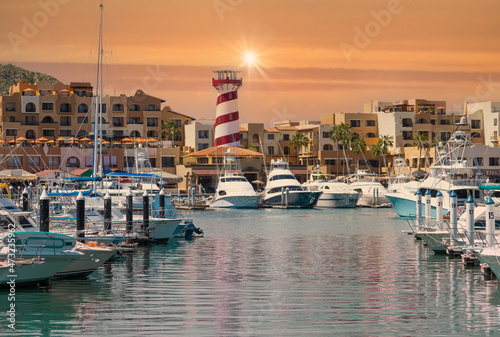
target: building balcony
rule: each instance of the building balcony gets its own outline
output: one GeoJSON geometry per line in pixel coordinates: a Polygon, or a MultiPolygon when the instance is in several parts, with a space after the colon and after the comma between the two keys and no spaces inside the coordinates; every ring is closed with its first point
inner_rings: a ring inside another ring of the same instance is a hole
{"type": "Polygon", "coordinates": [[[35,126],[40,124],[37,122],[23,122],[25,123],[21,123],[21,125],[30,126],[35,126]]]}

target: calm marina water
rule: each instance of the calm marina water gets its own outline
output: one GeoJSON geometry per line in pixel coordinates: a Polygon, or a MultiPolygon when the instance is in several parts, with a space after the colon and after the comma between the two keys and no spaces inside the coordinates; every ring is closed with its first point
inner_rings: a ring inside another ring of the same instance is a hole
{"type": "Polygon", "coordinates": [[[195,224],[203,228],[207,236],[191,241],[175,240],[167,244],[140,248],[135,254],[101,268],[85,280],[64,280],[52,282],[50,289],[16,289],[16,332],[6,329],[7,292],[0,290],[0,307],[3,314],[0,334],[12,336],[50,335],[55,336],[96,335],[103,336],[200,335],[204,336],[267,335],[297,336],[314,335],[465,335],[500,335],[500,289],[498,280],[485,278],[477,268],[465,268],[459,260],[432,254],[426,247],[401,231],[408,228],[406,221],[395,217],[392,209],[314,209],[310,210],[220,210],[194,213],[195,224]]]}

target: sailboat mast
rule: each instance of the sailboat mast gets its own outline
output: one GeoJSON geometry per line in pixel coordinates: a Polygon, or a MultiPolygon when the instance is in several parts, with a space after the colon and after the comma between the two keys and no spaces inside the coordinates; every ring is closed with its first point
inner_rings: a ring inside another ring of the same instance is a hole
{"type": "Polygon", "coordinates": [[[101,66],[100,87],[99,102],[100,100],[99,119],[99,136],[100,140],[99,147],[99,169],[98,171],[101,178],[103,175],[103,149],[102,149],[104,138],[103,140],[102,121],[102,115],[103,113],[102,108],[103,86],[102,82],[103,80],[102,76],[103,48],[103,4],[101,0],[101,6],[100,4],[101,12],[100,32],[101,66]]]}
{"type": "MultiPolygon", "coordinates": [[[[102,104],[100,86],[101,77],[102,68],[101,70],[102,54],[102,27],[103,5],[101,1],[100,8],[101,15],[100,20],[99,32],[98,51],[97,73],[96,92],[97,96],[94,123],[94,138],[93,157],[93,161],[92,174],[95,179],[98,175],[98,129],[99,131],[98,124],[101,118],[101,102],[102,104]]],[[[93,188],[96,189],[96,181],[94,178],[93,184],[93,188]]]]}

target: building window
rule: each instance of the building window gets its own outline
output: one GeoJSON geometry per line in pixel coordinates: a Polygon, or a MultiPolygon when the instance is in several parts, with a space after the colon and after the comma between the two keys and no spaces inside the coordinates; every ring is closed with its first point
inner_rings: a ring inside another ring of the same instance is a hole
{"type": "Polygon", "coordinates": [[[36,140],[36,134],[34,130],[27,130],[25,134],[25,138],[34,140],[35,138],[36,140]]]}
{"type": "Polygon", "coordinates": [[[448,141],[450,138],[450,132],[441,132],[441,141],[448,141]]]}
{"type": "Polygon", "coordinates": [[[208,164],[209,161],[208,158],[204,157],[202,158],[197,158],[197,163],[200,164],[208,164]]]}
{"type": "Polygon", "coordinates": [[[54,110],[54,103],[42,103],[42,111],[50,111],[54,110]]]}
{"type": "Polygon", "coordinates": [[[124,124],[123,119],[124,121],[123,117],[113,117],[112,119],[113,123],[113,126],[116,127],[123,127],[124,124]]]}
{"type": "Polygon", "coordinates": [[[353,127],[360,127],[360,120],[351,120],[350,122],[350,126],[353,127]]]}
{"type": "Polygon", "coordinates": [[[50,156],[48,157],[47,158],[47,162],[48,166],[60,166],[60,157],[58,156],[50,156]]]}
{"type": "Polygon", "coordinates": [[[65,137],[72,136],[72,130],[60,130],[60,136],[65,137]]]}
{"type": "Polygon", "coordinates": [[[22,156],[10,156],[6,161],[6,166],[9,168],[22,168],[22,156]]]}
{"type": "Polygon", "coordinates": [[[269,146],[268,149],[268,155],[272,155],[276,154],[274,152],[274,146],[269,146]]]}
{"type": "Polygon", "coordinates": [[[490,157],[489,160],[489,166],[500,166],[500,161],[498,157],[490,157]]]}
{"type": "Polygon", "coordinates": [[[358,133],[352,133],[353,140],[354,139],[359,139],[360,137],[358,133]]]}
{"type": "Polygon", "coordinates": [[[435,125],[436,124],[436,120],[435,119],[431,119],[431,121],[430,119],[431,125],[435,125]]]}
{"type": "Polygon", "coordinates": [[[481,120],[471,120],[471,128],[474,129],[481,129],[481,120]]]}
{"type": "Polygon", "coordinates": [[[140,111],[140,106],[136,104],[132,104],[129,109],[131,111],[140,111]]]}
{"type": "Polygon", "coordinates": [[[154,118],[148,117],[147,120],[147,126],[150,127],[158,127],[158,118],[154,118]]]}
{"type": "Polygon", "coordinates": [[[375,120],[366,120],[366,124],[364,125],[369,126],[375,126],[375,120]]]}
{"type": "Polygon", "coordinates": [[[129,117],[128,125],[129,124],[141,124],[140,117],[129,117]]]}
{"type": "Polygon", "coordinates": [[[69,157],[66,161],[66,167],[75,168],[79,168],[80,166],[80,160],[76,157],[69,157]]]}
{"type": "Polygon", "coordinates": [[[24,110],[28,113],[36,113],[36,107],[34,103],[30,102],[26,104],[26,109],[24,110]]]}
{"type": "Polygon", "coordinates": [[[135,130],[130,133],[130,137],[134,138],[138,138],[142,136],[141,135],[139,131],[135,130]]]}
{"type": "Polygon", "coordinates": [[[477,166],[483,166],[484,164],[483,157],[477,157],[479,158],[475,158],[474,161],[474,165],[477,166]]]}
{"type": "Polygon", "coordinates": [[[170,120],[174,122],[176,127],[179,128],[181,127],[181,120],[179,119],[172,119],[170,120]]]}
{"type": "Polygon", "coordinates": [[[39,156],[27,156],[27,165],[30,166],[39,166],[41,161],[39,156]]]}
{"type": "Polygon", "coordinates": [[[113,104],[112,109],[113,112],[123,112],[124,110],[124,108],[122,104],[113,104]]]}
{"type": "Polygon", "coordinates": [[[322,138],[329,138],[327,139],[331,138],[331,134],[332,136],[331,132],[323,132],[322,134],[322,138]]]}
{"type": "Polygon", "coordinates": [[[286,145],[283,149],[284,156],[285,155],[289,155],[290,153],[290,148],[287,146],[286,145]]]}
{"type": "Polygon", "coordinates": [[[404,131],[402,132],[403,138],[403,140],[411,140],[412,138],[412,132],[410,131],[404,131]]]}
{"type": "Polygon", "coordinates": [[[481,134],[478,132],[472,132],[471,134],[471,138],[481,138],[481,134]]]}
{"type": "Polygon", "coordinates": [[[403,119],[402,120],[402,126],[405,127],[412,127],[412,120],[409,118],[405,118],[403,119]]]}
{"type": "Polygon", "coordinates": [[[366,136],[368,138],[376,138],[375,134],[373,133],[367,133],[366,136]]]}
{"type": "Polygon", "coordinates": [[[9,112],[16,112],[16,103],[11,102],[7,102],[6,105],[6,111],[9,112]]]}
{"type": "Polygon", "coordinates": [[[283,134],[283,140],[285,141],[289,141],[290,139],[290,135],[288,134],[283,134]]]}
{"type": "Polygon", "coordinates": [[[37,125],[36,117],[34,116],[26,116],[25,119],[25,125],[37,125]]]}
{"type": "Polygon", "coordinates": [[[326,151],[333,150],[333,146],[330,144],[324,144],[323,147],[323,151],[326,151]]]}
{"type": "Polygon", "coordinates": [[[199,143],[198,146],[198,151],[206,149],[210,146],[209,145],[208,143],[199,143]]]}
{"type": "Polygon", "coordinates": [[[125,156],[124,159],[124,167],[127,168],[133,168],[135,167],[135,163],[134,158],[133,156],[125,156]]]}
{"type": "Polygon", "coordinates": [[[85,104],[80,104],[78,107],[78,113],[87,113],[88,111],[88,106],[85,104]]]}
{"type": "Polygon", "coordinates": [[[495,117],[494,122],[494,126],[497,126],[497,120],[495,117]]]}
{"type": "Polygon", "coordinates": [[[84,124],[88,123],[88,117],[84,116],[86,117],[78,117],[78,124],[82,124],[86,123],[84,124]]]}
{"type": "Polygon", "coordinates": [[[274,140],[274,134],[268,134],[267,136],[268,140],[274,140]]]}
{"type": "Polygon", "coordinates": [[[175,167],[175,157],[167,156],[163,156],[161,157],[162,163],[162,168],[169,167],[175,167]]]}
{"type": "Polygon", "coordinates": [[[440,125],[450,125],[450,120],[446,119],[442,119],[441,121],[440,119],[440,125]]]}
{"type": "Polygon", "coordinates": [[[259,135],[258,134],[254,134],[252,138],[254,142],[259,142],[259,135]]]}
{"type": "Polygon", "coordinates": [[[150,105],[147,105],[146,110],[149,111],[159,111],[159,110],[156,105],[152,104],[148,104],[150,105]]]}
{"type": "Polygon", "coordinates": [[[325,159],[325,164],[328,165],[332,165],[332,166],[336,164],[336,161],[333,159],[325,159]]]}
{"type": "Polygon", "coordinates": [[[60,120],[60,125],[63,126],[71,126],[71,117],[61,117],[60,120]]]}
{"type": "Polygon", "coordinates": [[[17,129],[6,129],[6,136],[17,136],[17,129]]]}
{"type": "Polygon", "coordinates": [[[53,118],[50,116],[46,116],[42,119],[41,123],[53,123],[55,122],[53,118]]]}
{"type": "Polygon", "coordinates": [[[201,139],[208,139],[209,137],[209,131],[207,130],[202,130],[198,131],[198,138],[201,139]]]}
{"type": "Polygon", "coordinates": [[[43,136],[46,137],[54,137],[55,132],[54,129],[43,129],[43,136]]]}
{"type": "Polygon", "coordinates": [[[158,132],[156,131],[147,131],[147,137],[158,137],[158,132]]]}
{"type": "Polygon", "coordinates": [[[64,103],[60,104],[60,112],[65,113],[70,113],[71,111],[71,105],[68,103],[64,103]]]}

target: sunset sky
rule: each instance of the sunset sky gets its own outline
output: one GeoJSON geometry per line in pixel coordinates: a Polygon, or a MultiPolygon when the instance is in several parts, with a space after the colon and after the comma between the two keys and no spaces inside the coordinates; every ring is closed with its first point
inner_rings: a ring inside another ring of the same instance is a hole
{"type": "MultiPolygon", "coordinates": [[[[152,95],[163,98],[173,110],[195,117],[214,117],[216,93],[211,86],[212,70],[223,67],[240,68],[244,83],[238,98],[241,122],[263,122],[270,126],[275,120],[319,120],[324,113],[362,111],[364,103],[374,100],[389,101],[414,98],[446,100],[449,112],[460,112],[464,101],[500,100],[500,0],[475,1],[459,0],[428,1],[424,0],[344,0],[185,0],[104,0],[104,40],[105,58],[104,85],[106,93],[131,95],[139,88],[152,95]],[[255,63],[250,64],[244,60],[249,53],[255,55],[255,63]]],[[[32,70],[50,74],[63,82],[90,81],[95,86],[100,9],[98,0],[25,0],[0,2],[0,63],[11,63],[32,70]]]]}

